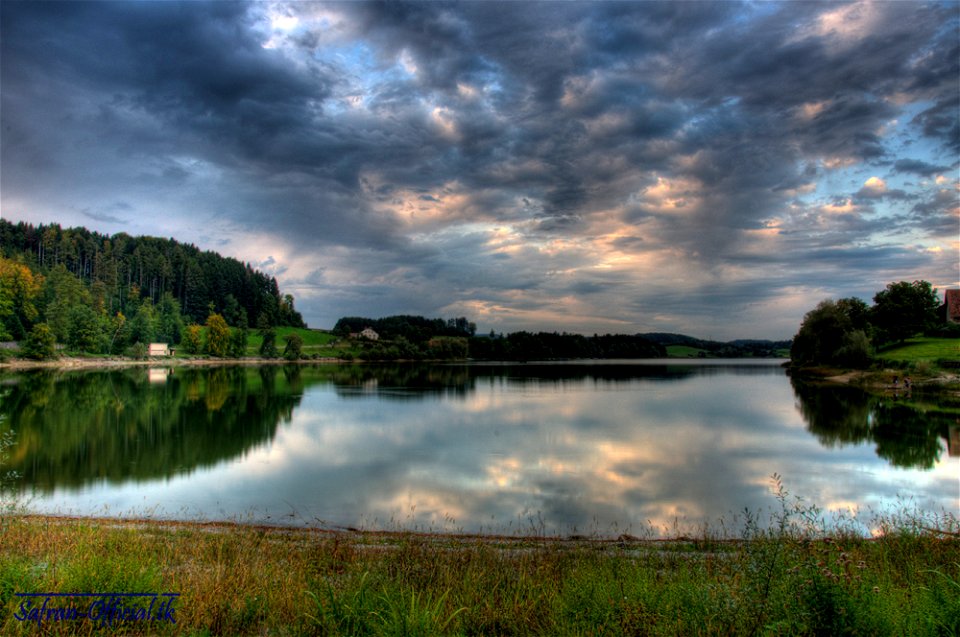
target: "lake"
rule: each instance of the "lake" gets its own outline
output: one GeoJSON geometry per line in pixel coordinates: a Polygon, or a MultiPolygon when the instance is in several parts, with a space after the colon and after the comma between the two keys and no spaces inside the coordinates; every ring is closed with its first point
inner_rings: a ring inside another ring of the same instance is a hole
{"type": "Polygon", "coordinates": [[[935,394],[871,396],[853,388],[815,386],[790,379],[777,361],[699,361],[665,360],[508,364],[266,366],[67,372],[34,371],[0,376],[0,432],[13,429],[16,439],[6,466],[20,474],[11,487],[32,511],[58,514],[242,521],[343,528],[462,532],[666,536],[737,524],[743,511],[773,511],[779,504],[771,494],[771,475],[779,473],[787,490],[809,504],[841,512],[867,533],[874,515],[892,509],[957,513],[960,479],[960,405],[935,394]]]}

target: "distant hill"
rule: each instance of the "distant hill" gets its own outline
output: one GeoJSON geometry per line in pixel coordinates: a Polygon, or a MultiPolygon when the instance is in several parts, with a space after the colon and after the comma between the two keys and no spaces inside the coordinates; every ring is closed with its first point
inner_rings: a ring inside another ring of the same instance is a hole
{"type": "Polygon", "coordinates": [[[725,342],[706,340],[682,334],[653,332],[638,335],[665,347],[672,356],[691,357],[712,357],[733,358],[756,357],[779,357],[784,355],[784,351],[790,349],[791,340],[782,340],[776,341],[757,339],[741,339],[725,342]]]}

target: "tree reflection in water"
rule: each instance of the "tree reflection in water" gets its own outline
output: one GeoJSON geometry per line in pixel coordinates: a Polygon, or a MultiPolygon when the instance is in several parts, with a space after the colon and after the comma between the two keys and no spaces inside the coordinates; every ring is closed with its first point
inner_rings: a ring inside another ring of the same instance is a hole
{"type": "Polygon", "coordinates": [[[931,469],[940,459],[944,447],[940,440],[945,439],[951,455],[960,455],[960,450],[950,446],[951,433],[956,437],[958,418],[943,396],[922,396],[918,391],[909,396],[894,394],[879,396],[870,394],[854,387],[812,383],[790,378],[798,402],[798,406],[808,428],[824,446],[830,447],[873,442],[878,456],[890,462],[894,466],[906,468],[931,469]],[[939,409],[923,410],[912,401],[919,397],[940,405],[939,409]]]}
{"type": "Polygon", "coordinates": [[[211,369],[177,369],[160,383],[144,368],[104,372],[62,373],[43,371],[24,374],[0,389],[0,412],[6,417],[2,426],[16,431],[16,444],[9,468],[18,472],[22,483],[40,491],[50,491],[56,486],[76,487],[97,480],[116,482],[129,480],[142,481],[188,473],[199,467],[210,466],[273,439],[278,423],[289,422],[304,390],[296,372],[275,367],[258,368],[224,367],[211,369]]]}

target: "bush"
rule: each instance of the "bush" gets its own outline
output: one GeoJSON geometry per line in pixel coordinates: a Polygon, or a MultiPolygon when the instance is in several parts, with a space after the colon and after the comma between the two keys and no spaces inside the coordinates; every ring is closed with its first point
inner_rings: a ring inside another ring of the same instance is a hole
{"type": "Polygon", "coordinates": [[[299,360],[302,352],[303,340],[301,336],[295,333],[294,333],[287,336],[285,340],[284,358],[290,361],[294,361],[299,360]]]}
{"type": "Polygon", "coordinates": [[[56,358],[56,340],[52,330],[46,323],[37,323],[27,336],[22,345],[22,352],[25,357],[37,360],[46,360],[56,358]]]}
{"type": "Polygon", "coordinates": [[[261,329],[259,332],[262,338],[261,347],[260,345],[259,352],[260,356],[267,358],[276,358],[279,354],[276,345],[276,332],[271,328],[261,329]]]}
{"type": "Polygon", "coordinates": [[[247,335],[247,328],[237,328],[231,333],[228,351],[230,357],[235,358],[242,358],[246,353],[248,336],[247,335]]]}
{"type": "Polygon", "coordinates": [[[861,330],[855,330],[844,335],[842,347],[836,353],[833,360],[838,364],[857,369],[864,369],[870,366],[871,362],[871,348],[869,340],[865,333],[861,330]]]}
{"type": "Polygon", "coordinates": [[[145,360],[148,355],[148,347],[143,343],[138,341],[127,350],[127,355],[132,358],[138,360],[145,360]]]}

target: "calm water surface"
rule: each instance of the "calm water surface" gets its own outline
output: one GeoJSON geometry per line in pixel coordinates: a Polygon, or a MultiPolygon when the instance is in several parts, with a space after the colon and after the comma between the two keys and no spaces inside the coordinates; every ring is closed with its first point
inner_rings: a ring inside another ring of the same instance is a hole
{"type": "Polygon", "coordinates": [[[871,397],[854,389],[816,387],[791,381],[776,361],[712,361],[709,365],[672,361],[633,361],[596,364],[326,366],[152,370],[62,373],[34,372],[0,377],[0,431],[14,429],[17,441],[8,464],[21,475],[14,487],[35,511],[90,515],[147,515],[166,518],[261,521],[343,527],[522,533],[670,534],[708,524],[734,524],[739,512],[775,509],[769,476],[780,473],[789,492],[826,509],[855,511],[866,526],[876,512],[906,505],[920,510],[957,512],[960,483],[958,406],[933,395],[871,397]]]}

